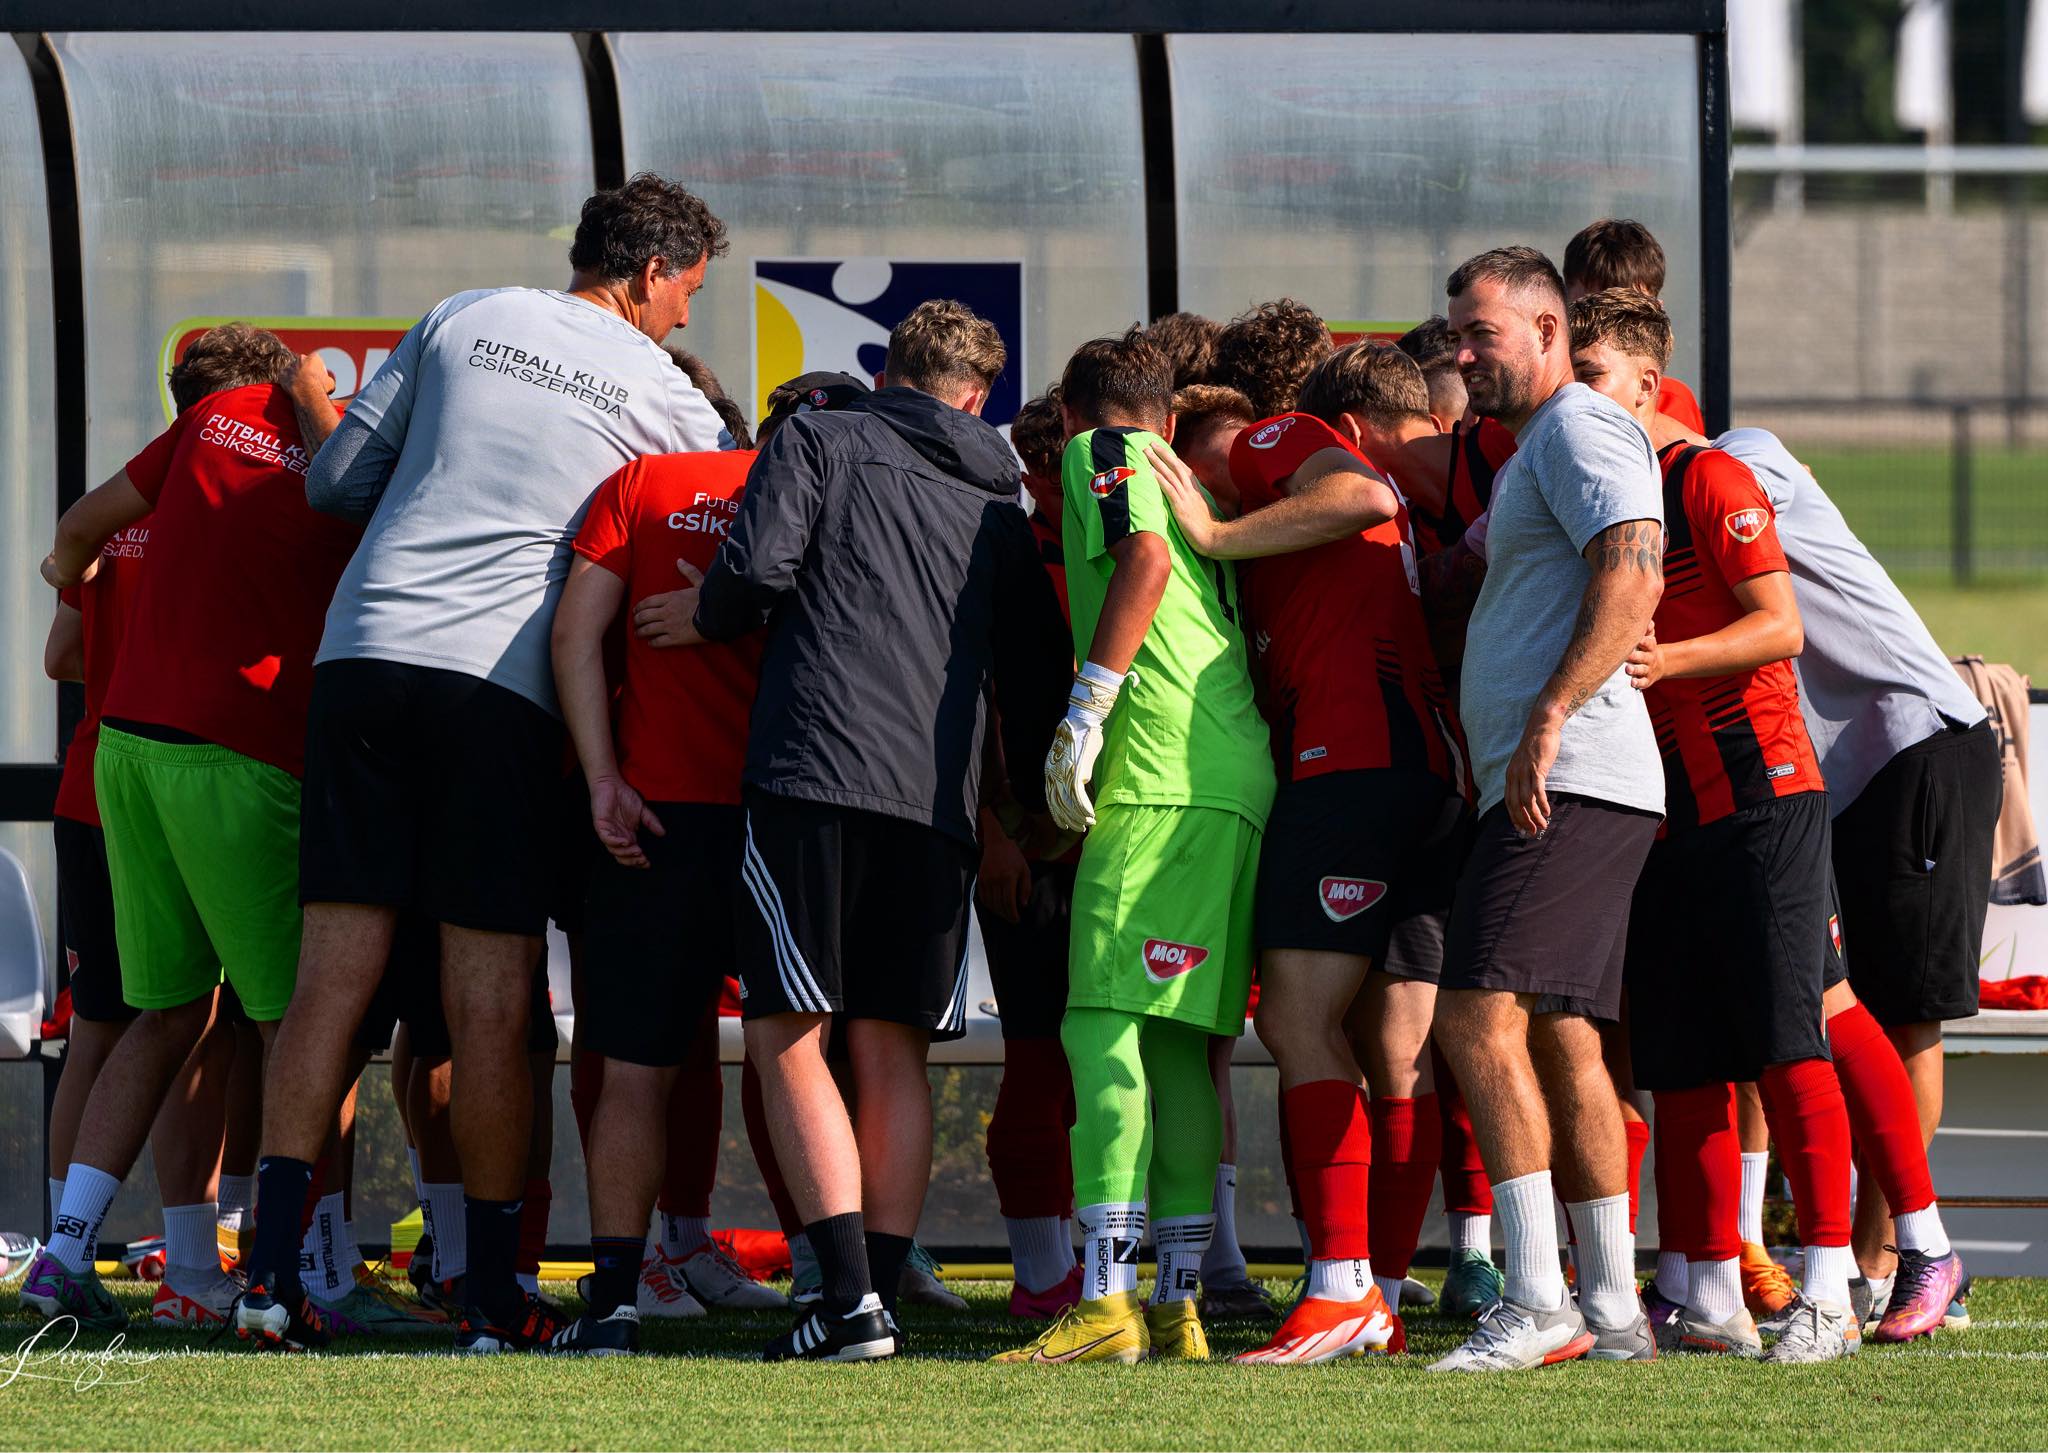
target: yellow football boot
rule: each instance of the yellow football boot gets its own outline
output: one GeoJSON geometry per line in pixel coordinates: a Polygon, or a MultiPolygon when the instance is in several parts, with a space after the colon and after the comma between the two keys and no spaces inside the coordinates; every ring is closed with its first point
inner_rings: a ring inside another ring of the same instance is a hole
{"type": "Polygon", "coordinates": [[[1056,1364],[1100,1361],[1133,1365],[1145,1357],[1151,1347],[1146,1313],[1135,1290],[1096,1299],[1083,1299],[1065,1312],[1030,1345],[998,1354],[989,1360],[996,1363],[1056,1364]]]}

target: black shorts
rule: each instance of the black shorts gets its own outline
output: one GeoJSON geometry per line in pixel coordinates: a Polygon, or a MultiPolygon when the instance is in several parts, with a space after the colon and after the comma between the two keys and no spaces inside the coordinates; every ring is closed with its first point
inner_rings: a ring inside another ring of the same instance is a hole
{"type": "Polygon", "coordinates": [[[415,912],[425,919],[471,929],[537,936],[545,930],[550,901],[562,775],[562,726],[549,712],[508,689],[459,672],[370,659],[325,662],[315,668],[309,716],[301,834],[300,901],[380,904],[415,912]]]}
{"type": "Polygon", "coordinates": [[[58,875],[58,920],[73,1011],[78,1018],[91,1022],[112,1023],[131,1021],[138,1013],[123,998],[105,834],[102,828],[59,816],[52,825],[58,875]]]}
{"type": "Polygon", "coordinates": [[[1521,835],[1500,803],[1480,817],[1450,918],[1441,986],[1444,990],[1491,989],[1535,996],[1537,1013],[1563,1012],[1609,1022],[1618,1017],[1631,898],[1660,819],[1657,815],[1582,796],[1552,792],[1550,827],[1535,838],[1521,835]]]}
{"type": "MultiPolygon", "coordinates": [[[[441,994],[440,924],[413,914],[400,914],[384,975],[354,1039],[357,1048],[372,1055],[389,1049],[398,1023],[407,1025],[410,1050],[417,1059],[444,1059],[451,1053],[451,1039],[441,994]]],[[[560,1043],[551,1008],[547,971],[547,954],[543,948],[530,985],[528,1053],[553,1053],[560,1043]]]]}
{"type": "Polygon", "coordinates": [[[611,861],[596,838],[590,815],[588,786],[580,767],[565,773],[555,794],[556,823],[551,840],[552,884],[548,915],[564,935],[579,935],[584,929],[585,903],[592,874],[601,862],[611,861]]]}
{"type": "Polygon", "coordinates": [[[747,798],[743,877],[751,910],[740,913],[738,966],[744,1019],[791,1013],[830,1013],[899,1023],[931,1030],[934,1039],[958,1038],[965,1033],[969,905],[978,859],[976,848],[926,825],[880,814],[750,791],[747,798]]]}
{"type": "Polygon", "coordinates": [[[1399,970],[1388,958],[1397,927],[1413,916],[1447,908],[1456,879],[1428,881],[1433,863],[1425,848],[1456,806],[1447,784],[1428,773],[1396,770],[1358,770],[1328,773],[1280,785],[1263,839],[1256,890],[1255,932],[1258,949],[1332,952],[1368,958],[1374,968],[1434,980],[1437,974],[1426,953],[1427,934],[1403,934],[1404,952],[1399,970]]]}
{"type": "Polygon", "coordinates": [[[734,963],[736,919],[744,901],[740,873],[744,844],[743,811],[737,806],[691,803],[650,803],[667,835],[640,834],[650,867],[629,869],[607,855],[590,870],[583,931],[581,1004],[577,1029],[579,1045],[607,1057],[639,1065],[667,1067],[681,1064],[734,963]]]}
{"type": "Polygon", "coordinates": [[[1760,804],[1656,844],[1651,850],[1631,905],[1626,972],[1634,1082],[1639,1089],[1676,1091],[1733,1081],[1755,1081],[1766,1066],[1829,1057],[1821,1001],[1830,970],[1841,963],[1839,914],[1833,891],[1827,795],[1815,790],[1760,804]]]}
{"type": "Polygon", "coordinates": [[[1066,1005],[1075,863],[1033,863],[1031,894],[1019,921],[1013,925],[982,907],[976,913],[988,962],[1003,1039],[1057,1038],[1066,1005]]]}
{"type": "Polygon", "coordinates": [[[1850,984],[1881,1024],[1896,1025],[1969,1017],[1978,1013],[1981,943],[1989,896],[1996,825],[2002,804],[2002,766],[1995,737],[1987,722],[1970,728],[1951,727],[1895,755],[1834,821],[1833,857],[1842,907],[1850,984]]]}

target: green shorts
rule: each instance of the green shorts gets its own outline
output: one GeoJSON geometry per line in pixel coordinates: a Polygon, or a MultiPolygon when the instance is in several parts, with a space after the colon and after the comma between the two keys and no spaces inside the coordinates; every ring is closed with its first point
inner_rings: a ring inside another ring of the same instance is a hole
{"type": "Polygon", "coordinates": [[[106,835],[124,999],[138,1010],[175,1008],[207,995],[225,976],[252,1022],[281,1019],[295,983],[301,932],[298,880],[300,785],[288,772],[216,745],[171,743],[142,738],[102,725],[95,760],[95,783],[106,835]]]}
{"type": "Polygon", "coordinates": [[[1068,1007],[1106,1008],[1169,1019],[1216,1034],[1242,1035],[1254,958],[1254,900],[1262,831],[1236,812],[1219,808],[1122,804],[1102,808],[1083,848],[1073,892],[1068,1007]]]}

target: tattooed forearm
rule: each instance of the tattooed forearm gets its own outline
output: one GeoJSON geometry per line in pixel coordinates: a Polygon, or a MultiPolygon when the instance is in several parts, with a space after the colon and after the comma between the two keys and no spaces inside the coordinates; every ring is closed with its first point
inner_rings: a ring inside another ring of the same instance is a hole
{"type": "Polygon", "coordinates": [[[1636,520],[1615,525],[1597,535],[1584,552],[1592,570],[1568,644],[1536,704],[1536,711],[1560,720],[1582,709],[1619,667],[1651,621],[1662,589],[1662,528],[1656,520],[1636,520]]]}

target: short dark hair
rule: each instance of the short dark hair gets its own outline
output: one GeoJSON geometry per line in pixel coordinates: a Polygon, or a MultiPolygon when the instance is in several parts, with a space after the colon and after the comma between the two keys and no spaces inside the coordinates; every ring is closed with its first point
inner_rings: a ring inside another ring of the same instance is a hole
{"type": "Polygon", "coordinates": [[[1433,315],[1397,339],[1396,346],[1416,361],[1421,370],[1429,395],[1431,412],[1448,419],[1464,414],[1469,402],[1466,387],[1457,366],[1457,341],[1445,316],[1433,315]]]}
{"type": "Polygon", "coordinates": [[[284,384],[291,376],[299,359],[274,332],[240,321],[218,325],[191,342],[166,378],[175,408],[180,414],[210,394],[259,383],[284,384]]]}
{"type": "Polygon", "coordinates": [[[1146,337],[1167,356],[1173,368],[1174,386],[1179,389],[1212,381],[1215,364],[1217,340],[1222,326],[1208,317],[1184,311],[1165,315],[1153,321],[1145,330],[1146,337]]]}
{"type": "Polygon", "coordinates": [[[676,365],[704,395],[733,439],[736,448],[745,450],[756,447],[745,414],[738,403],[727,393],[717,375],[701,357],[677,344],[664,342],[660,345],[676,365]]]}
{"type": "Polygon", "coordinates": [[[1163,424],[1171,416],[1174,387],[1171,361],[1136,324],[1119,336],[1103,336],[1082,344],[1068,360],[1060,385],[1062,403],[1080,417],[1097,424],[1110,415],[1131,420],[1163,424]]]}
{"type": "Polygon", "coordinates": [[[890,332],[884,381],[934,393],[975,381],[984,389],[991,387],[1007,365],[1007,349],[995,325],[956,300],[942,299],[920,303],[890,332]]]}
{"type": "Polygon", "coordinates": [[[1225,424],[1232,424],[1242,427],[1256,422],[1260,416],[1249,399],[1236,389],[1221,384],[1193,384],[1177,390],[1171,403],[1176,423],[1176,437],[1182,437],[1185,431],[1194,431],[1225,424]]]}
{"type": "Polygon", "coordinates": [[[1489,250],[1468,259],[1451,274],[1446,284],[1446,297],[1456,299],[1475,283],[1483,281],[1497,282],[1512,290],[1539,289],[1555,295],[1556,302],[1562,309],[1565,293],[1564,282],[1551,260],[1537,248],[1524,245],[1515,245],[1489,250]]]}
{"type": "Polygon", "coordinates": [[[1418,363],[1395,345],[1364,340],[1343,347],[1322,362],[1302,385],[1297,409],[1334,425],[1340,414],[1349,413],[1363,419],[1375,429],[1389,430],[1403,423],[1427,419],[1430,413],[1428,388],[1418,363]]]}
{"type": "Polygon", "coordinates": [[[1650,359],[1660,371],[1667,366],[1674,344],[1673,332],[1666,311],[1659,300],[1631,287],[1614,287],[1583,296],[1569,307],[1570,346],[1574,352],[1605,342],[1628,355],[1650,359]]]}
{"type": "Polygon", "coordinates": [[[1250,400],[1261,418],[1289,412],[1295,408],[1301,382],[1334,348],[1325,321],[1309,307],[1289,297],[1263,303],[1232,319],[1219,333],[1213,381],[1236,388],[1250,400]]]}
{"type": "Polygon", "coordinates": [[[1660,297],[1666,280],[1666,259],[1664,251],[1648,228],[1636,220],[1608,218],[1591,223],[1572,238],[1564,253],[1563,275],[1565,282],[1591,293],[1619,287],[1632,288],[1653,297],[1660,297]]]}
{"type": "Polygon", "coordinates": [[[655,256],[666,260],[665,277],[671,277],[703,260],[724,255],[729,249],[725,226],[701,199],[681,185],[649,172],[640,172],[620,187],[598,191],[585,201],[569,254],[570,264],[577,272],[612,281],[636,276],[655,256]]]}
{"type": "Polygon", "coordinates": [[[1060,477],[1062,457],[1066,441],[1059,386],[1055,385],[1042,394],[1029,400],[1021,407],[1011,423],[1011,443],[1021,459],[1026,473],[1041,479],[1056,480],[1060,477]]]}

